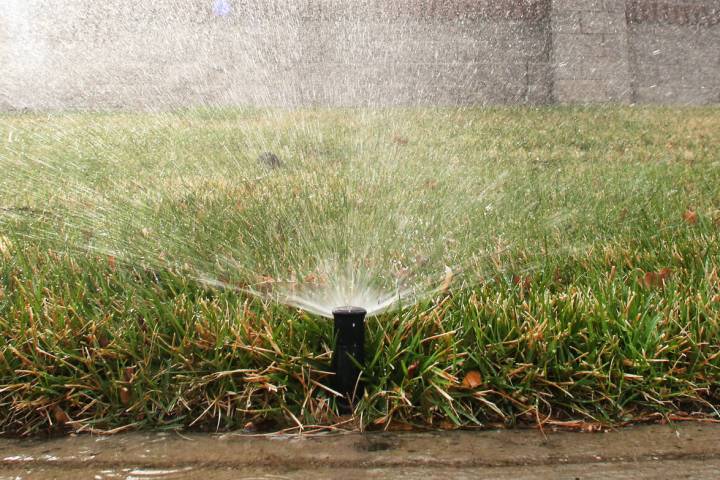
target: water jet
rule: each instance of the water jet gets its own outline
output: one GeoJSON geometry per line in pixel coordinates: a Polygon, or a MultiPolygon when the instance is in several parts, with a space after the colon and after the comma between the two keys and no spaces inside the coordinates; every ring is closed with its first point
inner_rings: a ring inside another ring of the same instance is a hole
{"type": "Polygon", "coordinates": [[[333,309],[335,346],[332,358],[332,371],[334,372],[333,387],[343,397],[337,402],[342,413],[349,413],[357,399],[361,397],[364,392],[364,386],[360,379],[361,369],[364,363],[365,319],[367,312],[364,308],[351,306],[344,306],[333,309]]]}

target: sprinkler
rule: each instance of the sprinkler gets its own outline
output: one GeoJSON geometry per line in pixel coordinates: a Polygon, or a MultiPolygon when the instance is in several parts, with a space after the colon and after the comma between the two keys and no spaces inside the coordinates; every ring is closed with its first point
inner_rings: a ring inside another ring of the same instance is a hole
{"type": "Polygon", "coordinates": [[[361,307],[343,306],[333,310],[334,323],[335,347],[332,359],[332,369],[335,374],[333,385],[334,389],[343,396],[339,401],[340,410],[344,413],[351,413],[354,402],[364,394],[364,385],[359,380],[362,366],[364,362],[365,318],[367,311],[361,307]]]}

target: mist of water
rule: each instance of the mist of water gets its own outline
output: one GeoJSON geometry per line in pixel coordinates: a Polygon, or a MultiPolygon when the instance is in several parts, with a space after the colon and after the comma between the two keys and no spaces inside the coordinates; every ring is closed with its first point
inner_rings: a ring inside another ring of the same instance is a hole
{"type": "MultiPolygon", "coordinates": [[[[353,18],[331,8],[270,3],[264,7],[229,1],[194,2],[187,9],[175,2],[76,2],[72,7],[31,1],[5,3],[6,18],[25,47],[13,51],[28,56],[32,72],[45,72],[54,64],[68,65],[77,76],[61,87],[86,113],[70,113],[44,88],[46,97],[32,100],[46,112],[0,122],[5,145],[0,163],[3,172],[3,226],[23,224],[25,238],[110,257],[132,266],[170,270],[203,283],[269,298],[327,317],[340,305],[362,306],[375,315],[395,305],[407,305],[463,282],[475,282],[508,269],[531,268],[530,261],[516,254],[536,238],[560,246],[564,227],[578,219],[576,206],[561,199],[574,174],[544,167],[536,160],[502,159],[496,138],[481,137],[473,109],[477,101],[460,95],[484,68],[486,78],[493,78],[495,65],[454,55],[468,44],[496,38],[490,33],[470,38],[462,17],[451,27],[387,7],[344,6],[359,14],[353,18]],[[67,27],[82,41],[58,43],[48,50],[28,46],[47,45],[46,24],[58,12],[66,13],[67,27]],[[112,85],[120,109],[103,103],[102,84],[112,85]],[[136,70],[132,64],[145,56],[154,59],[136,70]],[[127,22],[117,26],[104,19],[126,16],[127,22]],[[406,58],[435,60],[432,68],[406,58]],[[204,86],[193,94],[184,84],[204,86]],[[134,80],[121,86],[116,78],[134,80]]],[[[531,32],[514,40],[535,49],[531,32]]],[[[577,245],[579,237],[565,242],[567,248],[577,245]]]]}

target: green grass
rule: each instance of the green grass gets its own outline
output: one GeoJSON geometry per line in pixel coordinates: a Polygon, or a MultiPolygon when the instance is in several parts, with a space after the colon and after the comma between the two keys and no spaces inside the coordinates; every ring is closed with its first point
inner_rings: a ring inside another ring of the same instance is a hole
{"type": "Polygon", "coordinates": [[[717,418],[720,404],[720,112],[717,108],[605,108],[581,108],[278,112],[219,110],[150,114],[3,115],[0,124],[0,218],[0,433],[32,434],[50,431],[112,431],[125,428],[274,429],[319,425],[371,428],[411,425],[443,428],[522,423],[574,426],[608,425],[667,418],[717,418]],[[332,326],[329,320],[272,302],[288,283],[321,291],[348,270],[379,291],[401,282],[419,287],[406,309],[395,308],[368,320],[366,392],[350,422],[337,416],[333,396],[328,392],[332,326]],[[254,161],[263,150],[277,151],[287,166],[269,174],[254,161]],[[462,273],[442,287],[445,264],[462,273]],[[215,289],[196,279],[208,275],[229,288],[215,289]]]}

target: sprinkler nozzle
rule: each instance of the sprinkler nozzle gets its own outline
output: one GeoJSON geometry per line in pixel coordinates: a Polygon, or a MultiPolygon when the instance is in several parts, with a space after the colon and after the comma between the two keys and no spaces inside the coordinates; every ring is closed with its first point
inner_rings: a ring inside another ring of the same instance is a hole
{"type": "Polygon", "coordinates": [[[364,386],[359,379],[361,372],[360,366],[364,365],[365,318],[367,311],[360,307],[345,306],[333,309],[334,324],[335,346],[332,358],[332,369],[335,374],[333,385],[334,389],[343,396],[339,401],[340,410],[346,413],[352,411],[352,407],[356,400],[364,394],[364,386]]]}

